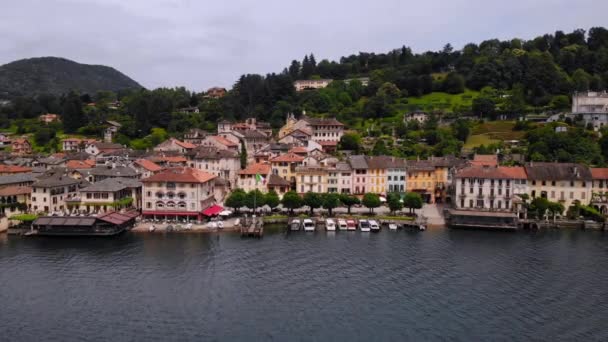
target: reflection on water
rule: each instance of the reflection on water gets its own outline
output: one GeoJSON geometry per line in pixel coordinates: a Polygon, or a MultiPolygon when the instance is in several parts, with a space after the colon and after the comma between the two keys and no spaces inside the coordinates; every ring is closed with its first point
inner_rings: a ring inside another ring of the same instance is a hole
{"type": "Polygon", "coordinates": [[[0,301],[3,305],[1,326],[6,341],[49,340],[63,341],[82,340],[244,340],[536,340],[606,340],[605,318],[608,314],[608,270],[608,235],[599,232],[551,231],[511,233],[430,229],[424,232],[383,230],[379,233],[344,232],[286,232],[283,226],[266,227],[263,239],[242,239],[238,233],[214,234],[127,234],[114,239],[9,238],[0,234],[0,301]]]}

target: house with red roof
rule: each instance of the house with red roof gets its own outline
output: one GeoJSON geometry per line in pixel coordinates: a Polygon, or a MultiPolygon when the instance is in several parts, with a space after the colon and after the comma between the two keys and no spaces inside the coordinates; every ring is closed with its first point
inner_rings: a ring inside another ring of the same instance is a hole
{"type": "Polygon", "coordinates": [[[165,141],[154,147],[154,151],[159,152],[178,152],[184,154],[191,150],[195,148],[196,146],[190,143],[184,142],[179,140],[175,138],[170,138],[165,141]]]}
{"type": "Polygon", "coordinates": [[[248,165],[248,167],[238,172],[239,178],[238,177],[237,187],[242,189],[247,192],[252,190],[257,189],[262,192],[267,192],[267,182],[271,173],[271,168],[270,164],[262,163],[255,163],[248,165]]]}
{"type": "Polygon", "coordinates": [[[11,141],[11,150],[12,154],[17,155],[27,155],[32,153],[32,146],[30,142],[26,139],[24,138],[18,138],[11,141]]]}
{"type": "Polygon", "coordinates": [[[159,172],[164,168],[150,160],[144,159],[138,159],[133,162],[133,167],[138,173],[142,175],[142,178],[147,178],[159,172]]]}
{"type": "Polygon", "coordinates": [[[218,149],[229,150],[237,152],[240,152],[240,144],[236,142],[230,140],[218,135],[208,136],[201,141],[201,146],[212,147],[218,149]]]}
{"type": "Polygon", "coordinates": [[[215,202],[214,191],[216,176],[210,173],[187,167],[177,167],[164,169],[151,176],[140,180],[143,184],[142,197],[142,215],[149,218],[169,218],[173,219],[178,218],[186,220],[202,220],[204,210],[212,206],[215,202]]]}
{"type": "Polygon", "coordinates": [[[32,172],[32,168],[28,167],[14,165],[10,165],[0,164],[0,175],[10,175],[22,173],[27,173],[32,172]]]}
{"type": "Polygon", "coordinates": [[[270,159],[271,166],[273,174],[278,176],[288,181],[292,184],[292,187],[295,187],[296,179],[296,168],[303,165],[303,163],[306,158],[298,154],[292,153],[287,153],[270,159]]]}

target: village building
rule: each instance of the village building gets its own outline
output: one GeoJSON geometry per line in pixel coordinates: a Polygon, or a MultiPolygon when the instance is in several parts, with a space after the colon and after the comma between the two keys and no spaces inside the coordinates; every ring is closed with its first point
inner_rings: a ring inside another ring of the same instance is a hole
{"type": "Polygon", "coordinates": [[[270,159],[270,163],[272,168],[272,174],[279,176],[290,183],[292,188],[295,187],[296,181],[296,167],[303,165],[305,158],[299,155],[291,153],[281,155],[274,158],[270,159]]]}
{"type": "Polygon", "coordinates": [[[209,133],[201,129],[197,128],[193,128],[189,130],[184,134],[184,142],[187,143],[197,146],[200,146],[205,138],[210,135],[209,133]]]}
{"type": "Polygon", "coordinates": [[[608,92],[604,91],[602,92],[588,91],[586,92],[582,92],[574,93],[572,97],[572,115],[581,117],[585,123],[585,125],[592,125],[594,130],[599,130],[608,124],[608,92]]]}
{"type": "Polygon", "coordinates": [[[179,218],[189,220],[201,220],[203,216],[203,211],[215,203],[214,192],[216,175],[195,169],[186,167],[182,168],[172,168],[166,169],[150,177],[143,179],[142,201],[143,205],[142,214],[144,217],[169,218],[175,219],[179,218]]]}
{"type": "Polygon", "coordinates": [[[176,111],[176,112],[181,113],[199,113],[200,111],[198,107],[194,106],[191,106],[189,107],[178,108],[176,111]]]}
{"type": "Polygon", "coordinates": [[[253,157],[257,151],[269,144],[271,140],[269,136],[262,132],[258,130],[233,130],[227,133],[220,133],[219,135],[236,144],[240,145],[245,144],[245,148],[250,159],[253,160],[253,157]]]}
{"type": "Polygon", "coordinates": [[[414,121],[419,123],[420,124],[421,124],[425,123],[428,119],[429,115],[427,113],[420,111],[416,111],[409,113],[404,116],[404,122],[406,123],[414,121]]]}
{"type": "Polygon", "coordinates": [[[283,136],[278,140],[279,143],[284,144],[289,144],[295,146],[306,146],[308,142],[311,138],[311,133],[300,129],[295,129],[283,135],[279,132],[279,136],[283,136]]]}
{"type": "Polygon", "coordinates": [[[28,211],[31,205],[31,196],[32,188],[28,186],[7,186],[0,188],[0,216],[8,216],[17,215],[28,211]]]}
{"type": "Polygon", "coordinates": [[[145,159],[138,159],[133,162],[132,168],[139,174],[140,174],[140,178],[147,178],[157,173],[163,169],[163,167],[149,160],[145,159]]]}
{"type": "Polygon", "coordinates": [[[312,140],[318,142],[339,142],[344,133],[344,124],[341,123],[334,118],[313,118],[303,115],[298,121],[293,114],[289,114],[285,125],[280,129],[278,138],[281,139],[295,131],[300,130],[302,133],[311,136],[307,140],[312,140]]]}
{"type": "Polygon", "coordinates": [[[18,139],[13,139],[11,142],[11,153],[14,155],[22,156],[24,155],[28,155],[32,153],[32,146],[28,139],[22,138],[16,138],[18,139]]]}
{"type": "Polygon", "coordinates": [[[7,146],[11,145],[11,139],[7,134],[1,133],[0,134],[0,148],[4,148],[2,147],[7,146]]]}
{"type": "Polygon", "coordinates": [[[217,99],[222,97],[226,95],[227,91],[225,88],[221,87],[213,87],[209,89],[208,89],[205,94],[204,97],[208,98],[212,98],[217,99]]]}
{"type": "Polygon", "coordinates": [[[297,80],[293,83],[294,87],[296,90],[298,92],[306,90],[321,89],[326,87],[334,80],[330,79],[314,79],[312,80],[297,80]]]}
{"type": "Polygon", "coordinates": [[[62,150],[66,152],[83,151],[86,149],[87,145],[93,144],[99,141],[95,140],[97,139],[87,139],[71,138],[67,138],[62,140],[62,150]]]}
{"type": "Polygon", "coordinates": [[[285,193],[291,190],[292,187],[290,182],[286,180],[281,177],[274,174],[270,174],[267,183],[267,187],[269,192],[274,191],[278,194],[279,198],[282,198],[285,193]]]}
{"type": "Polygon", "coordinates": [[[104,142],[107,143],[111,143],[122,126],[121,124],[115,121],[113,121],[109,120],[105,122],[106,126],[104,130],[104,142]]]}
{"type": "Polygon", "coordinates": [[[139,179],[140,175],[135,169],[130,167],[124,166],[99,166],[87,170],[83,170],[86,175],[86,179],[92,182],[98,182],[108,178],[126,178],[139,179]]]}
{"type": "Polygon", "coordinates": [[[197,147],[192,153],[189,163],[189,166],[205,172],[211,173],[225,180],[228,189],[235,187],[238,179],[238,173],[241,169],[240,155],[237,152],[229,150],[204,147],[197,147]]]}
{"type": "Polygon", "coordinates": [[[97,165],[96,164],[95,160],[88,159],[86,160],[70,160],[66,161],[65,165],[66,169],[71,170],[76,170],[89,169],[93,168],[97,165]]]}
{"type": "Polygon", "coordinates": [[[197,146],[189,143],[183,142],[175,138],[170,138],[165,141],[154,147],[154,152],[175,152],[179,153],[184,154],[192,150],[197,146]]]}
{"type": "Polygon", "coordinates": [[[94,142],[89,144],[85,148],[85,152],[91,155],[96,156],[107,153],[119,151],[123,149],[122,145],[116,143],[100,142],[94,142]]]}
{"type": "Polygon", "coordinates": [[[498,166],[498,156],[496,155],[485,155],[475,154],[473,160],[469,162],[471,165],[476,166],[491,166],[495,167],[498,166]]]}
{"type": "Polygon", "coordinates": [[[589,168],[581,164],[569,163],[531,162],[525,165],[525,169],[528,176],[528,183],[531,198],[542,197],[554,202],[561,202],[565,208],[569,208],[577,201],[587,206],[591,200],[593,176],[589,168]]]}
{"type": "Polygon", "coordinates": [[[262,192],[267,192],[267,182],[271,173],[271,168],[270,164],[258,163],[248,165],[248,167],[238,172],[239,178],[237,183],[237,187],[247,192],[251,191],[256,189],[262,192]],[[258,180],[257,178],[258,174],[263,180],[258,180]]]}
{"type": "Polygon", "coordinates": [[[80,195],[68,201],[71,208],[87,212],[87,213],[122,209],[130,207],[141,208],[141,198],[142,184],[139,180],[128,178],[107,178],[80,189],[80,195]]]}
{"type": "Polygon", "coordinates": [[[352,170],[352,193],[359,196],[363,196],[369,189],[367,181],[367,176],[369,167],[368,166],[365,156],[361,155],[353,155],[348,158],[348,162],[352,170]]]}
{"type": "Polygon", "coordinates": [[[521,203],[521,198],[517,195],[528,194],[527,174],[524,167],[514,167],[479,165],[474,165],[462,169],[457,172],[455,176],[455,196],[454,207],[461,210],[504,211],[511,212],[515,211],[518,203],[521,203]]]}
{"type": "Polygon", "coordinates": [[[60,121],[60,118],[58,114],[54,114],[48,113],[47,114],[43,114],[39,116],[39,120],[44,123],[47,124],[60,121]]]}
{"type": "Polygon", "coordinates": [[[352,191],[352,170],[348,162],[338,162],[333,166],[328,167],[328,180],[327,191],[332,192],[344,194],[350,194],[352,191]]]}
{"type": "Polygon", "coordinates": [[[33,173],[29,172],[30,173],[19,173],[7,175],[0,175],[0,189],[6,187],[29,187],[36,181],[36,177],[33,173]]]}
{"type": "Polygon", "coordinates": [[[298,166],[296,169],[296,191],[301,194],[306,194],[304,193],[309,192],[324,193],[329,191],[327,189],[328,185],[327,183],[328,179],[328,172],[327,168],[323,167],[313,166],[298,166]]]}
{"type": "Polygon", "coordinates": [[[32,168],[31,167],[27,167],[15,165],[12,165],[0,164],[0,176],[5,175],[11,175],[15,174],[28,173],[32,172],[32,168]]]}
{"type": "Polygon", "coordinates": [[[590,169],[592,176],[592,195],[591,204],[599,211],[604,215],[608,214],[608,168],[592,168],[590,169]]]}
{"type": "Polygon", "coordinates": [[[36,213],[45,212],[45,213],[64,212],[68,210],[66,202],[71,199],[79,196],[79,189],[88,185],[89,182],[69,177],[62,169],[52,171],[48,174],[43,176],[32,184],[31,205],[31,210],[36,213]]]}
{"type": "Polygon", "coordinates": [[[229,150],[237,152],[240,152],[240,142],[234,142],[225,138],[221,136],[206,136],[201,142],[200,146],[211,147],[219,149],[229,150]]]}

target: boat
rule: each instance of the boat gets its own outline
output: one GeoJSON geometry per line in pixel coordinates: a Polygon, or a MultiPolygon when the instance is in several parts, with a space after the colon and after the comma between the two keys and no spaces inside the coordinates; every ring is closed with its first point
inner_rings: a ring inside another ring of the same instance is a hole
{"type": "Polygon", "coordinates": [[[224,227],[223,221],[219,221],[217,222],[217,226],[219,229],[223,229],[224,227]]]}
{"type": "Polygon", "coordinates": [[[334,220],[332,219],[326,219],[325,226],[327,231],[335,231],[336,229],[336,224],[334,220]]]}
{"type": "Polygon", "coordinates": [[[346,221],[347,226],[347,230],[350,231],[355,231],[357,229],[357,225],[355,220],[350,219],[346,221]]]}
{"type": "Polygon", "coordinates": [[[359,228],[361,232],[370,232],[370,225],[368,220],[359,220],[359,228]]]}
{"type": "Polygon", "coordinates": [[[156,228],[153,224],[151,226],[150,224],[149,231],[150,232],[154,232],[156,228]]]}
{"type": "Polygon", "coordinates": [[[340,219],[338,221],[338,229],[341,230],[347,230],[348,228],[348,226],[346,220],[340,219]]]}
{"type": "Polygon", "coordinates": [[[374,232],[379,232],[380,230],[380,226],[376,220],[369,220],[370,230],[374,232]]]}
{"type": "Polygon", "coordinates": [[[290,230],[295,231],[300,230],[301,226],[301,223],[299,219],[295,219],[291,221],[290,226],[290,230]]]}
{"type": "Polygon", "coordinates": [[[310,232],[315,231],[315,225],[312,219],[304,219],[302,225],[304,229],[304,231],[310,232]]]}
{"type": "Polygon", "coordinates": [[[391,223],[389,223],[388,226],[389,230],[397,230],[398,228],[397,224],[391,223]]]}

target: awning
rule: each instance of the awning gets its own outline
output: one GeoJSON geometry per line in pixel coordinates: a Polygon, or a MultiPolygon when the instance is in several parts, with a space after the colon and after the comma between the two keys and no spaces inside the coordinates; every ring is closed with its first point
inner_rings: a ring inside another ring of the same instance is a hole
{"type": "Polygon", "coordinates": [[[218,205],[214,205],[206,209],[201,213],[206,216],[213,216],[217,215],[224,210],[224,208],[218,205]]]}

